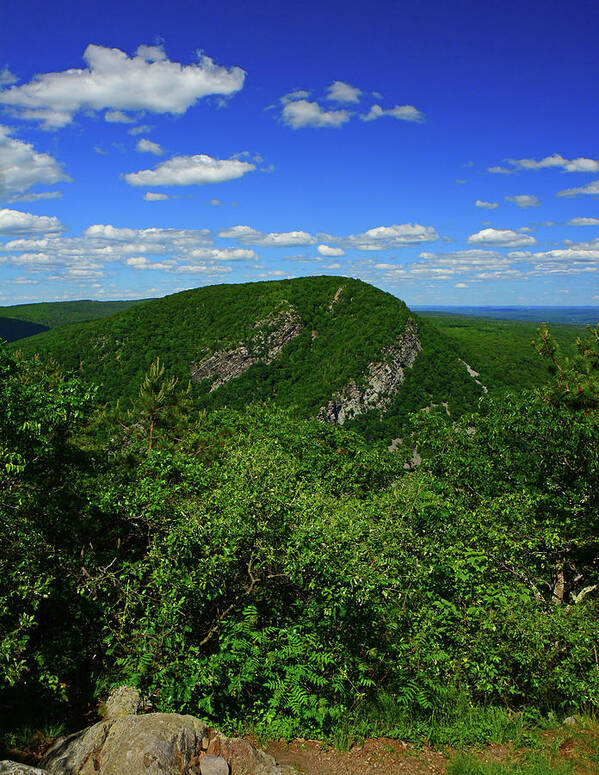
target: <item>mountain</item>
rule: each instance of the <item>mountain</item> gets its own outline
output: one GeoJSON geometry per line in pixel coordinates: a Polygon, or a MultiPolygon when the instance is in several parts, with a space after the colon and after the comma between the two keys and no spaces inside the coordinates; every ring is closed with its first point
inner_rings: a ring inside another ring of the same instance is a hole
{"type": "Polygon", "coordinates": [[[29,321],[7,317],[0,317],[0,340],[4,340],[10,342],[35,335],[44,331],[49,330],[47,326],[29,321]]]}
{"type": "Polygon", "coordinates": [[[447,403],[449,411],[457,414],[473,406],[484,388],[460,358],[454,342],[431,323],[416,316],[400,300],[359,280],[322,276],[279,281],[203,287],[146,302],[108,318],[54,330],[19,342],[22,351],[56,358],[61,364],[100,386],[99,395],[105,401],[133,398],[147,369],[158,356],[184,386],[191,380],[197,406],[240,406],[256,400],[270,400],[281,405],[294,407],[300,416],[316,416],[329,423],[350,423],[373,437],[393,437],[408,412],[433,404],[447,403]]]}
{"type": "MultiPolygon", "coordinates": [[[[0,319],[6,318],[39,324],[44,328],[37,330],[22,328],[19,336],[12,339],[4,335],[0,328],[0,335],[9,341],[39,333],[40,330],[93,320],[109,316],[135,305],[142,303],[146,300],[106,301],[80,300],[79,301],[47,302],[0,307],[0,319]]],[[[20,332],[15,326],[15,332],[20,332]]]]}
{"type": "MultiPolygon", "coordinates": [[[[432,323],[452,339],[464,360],[482,375],[482,379],[492,392],[497,392],[507,389],[518,390],[537,387],[548,380],[547,364],[535,351],[531,343],[538,337],[539,322],[495,319],[466,315],[433,313],[420,311],[419,315],[432,323]]],[[[576,337],[586,337],[587,330],[584,325],[550,323],[551,334],[565,356],[574,357],[576,337]]]]}

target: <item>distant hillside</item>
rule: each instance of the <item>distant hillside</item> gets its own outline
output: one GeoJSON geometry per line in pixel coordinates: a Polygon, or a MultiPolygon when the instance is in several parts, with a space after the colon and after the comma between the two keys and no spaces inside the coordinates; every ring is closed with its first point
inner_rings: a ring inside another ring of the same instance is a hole
{"type": "Polygon", "coordinates": [[[34,323],[24,320],[15,319],[6,317],[0,317],[0,338],[10,342],[18,340],[22,338],[32,336],[48,330],[48,327],[38,323],[34,323]]]}
{"type": "MultiPolygon", "coordinates": [[[[146,300],[108,301],[102,301],[80,300],[82,301],[48,302],[0,307],[0,318],[7,318],[39,324],[45,328],[53,328],[107,317],[144,302],[146,300]]],[[[33,333],[39,333],[39,330],[26,333],[28,329],[25,327],[21,336],[29,336],[33,333]]]]}
{"type": "Polygon", "coordinates": [[[406,413],[434,403],[448,402],[452,412],[458,413],[474,405],[483,388],[469,375],[451,339],[426,320],[416,317],[400,300],[361,281],[327,276],[237,285],[218,285],[187,291],[137,305],[113,317],[51,331],[18,343],[23,352],[55,357],[66,366],[99,385],[102,400],[132,397],[150,365],[158,355],[185,386],[192,377],[197,404],[201,406],[240,406],[255,400],[271,399],[280,405],[293,406],[301,416],[317,416],[328,422],[351,422],[370,435],[393,437],[406,413]]]}
{"type": "Polygon", "coordinates": [[[554,324],[581,325],[590,325],[595,326],[599,321],[599,307],[582,307],[508,306],[501,307],[489,306],[447,306],[437,305],[430,307],[413,307],[416,312],[428,316],[466,316],[470,317],[510,321],[528,321],[538,323],[544,322],[554,324]]]}
{"type": "MultiPolygon", "coordinates": [[[[461,355],[481,376],[481,380],[492,390],[532,388],[546,382],[548,375],[546,362],[538,356],[531,344],[536,337],[540,322],[477,318],[469,315],[443,314],[436,312],[419,312],[421,317],[428,320],[453,339],[461,355]]],[[[574,355],[576,337],[586,334],[586,327],[581,325],[562,325],[553,323],[549,325],[552,335],[566,356],[574,355]]]]}

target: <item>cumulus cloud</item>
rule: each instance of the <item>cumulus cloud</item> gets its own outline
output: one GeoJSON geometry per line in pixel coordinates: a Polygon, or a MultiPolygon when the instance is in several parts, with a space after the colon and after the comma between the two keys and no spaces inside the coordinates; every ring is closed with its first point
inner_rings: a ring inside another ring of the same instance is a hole
{"type": "Polygon", "coordinates": [[[105,112],[104,117],[105,121],[109,123],[134,123],[135,119],[119,110],[110,110],[105,112]]]}
{"type": "Polygon", "coordinates": [[[318,252],[321,256],[332,257],[339,257],[345,255],[345,251],[341,248],[332,247],[325,244],[318,245],[318,252]]]}
{"type": "Polygon", "coordinates": [[[468,243],[476,245],[494,245],[508,247],[512,247],[527,246],[536,244],[536,240],[533,236],[508,229],[504,229],[486,228],[468,237],[468,243]]]}
{"type": "Polygon", "coordinates": [[[307,90],[302,90],[298,89],[290,92],[280,98],[280,102],[284,105],[288,104],[290,102],[298,100],[306,99],[310,96],[311,92],[307,90]]]}
{"type": "Polygon", "coordinates": [[[599,219],[592,217],[575,217],[568,220],[568,225],[581,226],[595,226],[599,225],[599,219]]]}
{"type": "Polygon", "coordinates": [[[599,180],[595,180],[585,186],[572,188],[563,190],[557,193],[557,197],[574,197],[580,195],[595,195],[599,194],[599,180]]]}
{"type": "Polygon", "coordinates": [[[4,196],[22,193],[30,188],[39,184],[50,185],[63,181],[71,181],[70,177],[66,175],[55,158],[48,154],[37,152],[32,144],[21,141],[13,137],[10,129],[0,125],[0,156],[2,160],[2,170],[0,174],[0,188],[4,196]]]}
{"type": "Polygon", "coordinates": [[[380,118],[386,116],[392,117],[401,120],[412,122],[423,122],[426,115],[412,105],[397,105],[391,109],[383,109],[380,105],[376,104],[370,107],[369,113],[359,116],[364,121],[372,121],[380,118]]]}
{"type": "Polygon", "coordinates": [[[16,235],[36,233],[45,233],[60,232],[62,229],[59,219],[53,216],[40,216],[25,212],[4,208],[0,210],[0,235],[16,235]]]}
{"type": "Polygon", "coordinates": [[[554,154],[538,160],[529,158],[517,159],[507,159],[506,163],[512,166],[514,170],[537,170],[549,168],[558,168],[568,172],[595,172],[599,171],[599,161],[584,157],[578,157],[570,160],[559,154],[554,154]]]}
{"type": "Polygon", "coordinates": [[[146,201],[163,201],[169,199],[168,195],[162,193],[150,192],[145,192],[142,198],[146,201]]]}
{"type": "Polygon", "coordinates": [[[526,195],[521,195],[506,196],[505,201],[511,202],[515,204],[519,207],[524,209],[541,205],[537,196],[531,195],[526,195]]]}
{"type": "Polygon", "coordinates": [[[341,240],[330,239],[327,241],[340,241],[349,247],[364,251],[374,251],[438,240],[440,236],[434,227],[426,226],[416,223],[408,223],[406,224],[396,224],[389,226],[381,226],[372,228],[360,234],[351,235],[341,240]]]}
{"type": "Polygon", "coordinates": [[[6,65],[0,72],[0,86],[6,86],[14,84],[19,80],[17,78],[6,65]]]}
{"type": "Polygon", "coordinates": [[[341,103],[358,103],[362,92],[360,89],[342,81],[336,80],[327,89],[326,99],[341,103]]]}
{"type": "Polygon", "coordinates": [[[350,120],[350,113],[346,110],[327,110],[321,107],[318,103],[309,101],[305,99],[301,99],[295,101],[289,102],[285,105],[281,114],[281,119],[282,123],[295,129],[306,127],[320,128],[327,127],[339,127],[350,120]]]}
{"type": "Polygon", "coordinates": [[[176,156],[160,164],[153,168],[123,175],[126,182],[134,186],[173,186],[202,185],[222,182],[238,178],[256,169],[256,164],[235,158],[222,160],[213,158],[204,154],[199,154],[192,156],[176,156]]]}
{"type": "Polygon", "coordinates": [[[481,200],[476,200],[475,205],[477,207],[487,209],[495,209],[499,206],[497,202],[489,202],[481,200]]]}
{"type": "MultiPolygon", "coordinates": [[[[135,229],[104,224],[95,224],[87,228],[80,237],[62,237],[57,232],[51,233],[49,228],[60,229],[57,219],[50,223],[25,213],[7,213],[1,212],[0,223],[7,239],[0,249],[4,261],[37,272],[55,272],[46,279],[79,275],[82,279],[91,273],[102,273],[108,264],[173,273],[197,272],[205,274],[216,273],[215,264],[222,263],[254,261],[258,258],[254,250],[240,247],[213,247],[212,235],[208,229],[171,229],[157,228],[135,229]],[[30,236],[18,236],[30,232],[30,236]],[[36,235],[35,231],[47,233],[36,235]]],[[[221,267],[222,272],[231,271],[221,267]]]]}
{"type": "Polygon", "coordinates": [[[242,225],[238,225],[227,229],[221,230],[218,234],[219,237],[226,238],[232,238],[243,244],[248,244],[266,247],[284,247],[315,244],[316,238],[304,231],[277,232],[265,233],[248,226],[242,225]]]}
{"type": "Polygon", "coordinates": [[[184,257],[187,259],[200,259],[241,261],[258,260],[258,256],[254,250],[241,248],[199,248],[191,251],[184,257]]]}
{"type": "Polygon", "coordinates": [[[138,142],[135,149],[139,152],[151,153],[155,155],[162,155],[164,151],[160,145],[146,138],[141,138],[138,142]]]}
{"type": "Polygon", "coordinates": [[[200,99],[209,95],[229,96],[243,88],[245,73],[240,67],[228,68],[216,65],[211,58],[198,53],[198,63],[184,65],[169,60],[161,47],[140,45],[133,57],[118,49],[89,44],[82,57],[88,66],[84,69],[72,68],[61,72],[36,75],[30,83],[11,86],[0,93],[0,102],[18,112],[22,118],[42,121],[46,128],[59,128],[70,123],[76,113],[83,110],[140,111],[181,115],[200,99]]]}

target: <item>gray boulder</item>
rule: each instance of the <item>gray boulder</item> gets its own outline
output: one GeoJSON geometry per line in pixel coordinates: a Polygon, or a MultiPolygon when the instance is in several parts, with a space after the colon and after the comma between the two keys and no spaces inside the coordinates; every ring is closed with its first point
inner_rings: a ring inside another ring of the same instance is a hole
{"type": "Polygon", "coordinates": [[[0,761],[0,775],[48,775],[47,771],[34,767],[8,760],[0,761]]]}
{"type": "Polygon", "coordinates": [[[120,686],[112,691],[110,695],[104,704],[102,716],[108,719],[116,718],[126,715],[135,715],[142,709],[143,703],[140,692],[135,688],[127,686],[120,686]]]}
{"type": "Polygon", "coordinates": [[[47,754],[44,765],[52,775],[181,775],[185,773],[199,773],[198,766],[202,740],[207,730],[206,724],[191,716],[158,713],[142,716],[129,715],[103,721],[81,732],[58,741],[47,754]]]}
{"type": "Polygon", "coordinates": [[[223,757],[206,754],[201,758],[199,763],[201,775],[229,775],[229,765],[223,757]]]}
{"type": "Polygon", "coordinates": [[[258,750],[247,741],[239,738],[228,738],[198,719],[188,715],[153,713],[146,715],[124,715],[121,704],[115,703],[119,716],[108,718],[82,731],[58,740],[49,751],[42,765],[52,775],[299,775],[292,767],[280,767],[270,755],[258,750]]]}

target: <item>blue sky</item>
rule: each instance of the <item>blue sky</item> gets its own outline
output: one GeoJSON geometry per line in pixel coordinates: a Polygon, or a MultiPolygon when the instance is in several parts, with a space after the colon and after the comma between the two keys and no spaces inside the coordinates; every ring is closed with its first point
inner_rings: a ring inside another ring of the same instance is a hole
{"type": "Polygon", "coordinates": [[[157,296],[201,285],[323,274],[359,277],[414,304],[599,305],[599,7],[596,2],[397,2],[198,2],[175,0],[170,3],[4,0],[0,30],[0,304],[83,298],[113,299],[157,296]]]}

